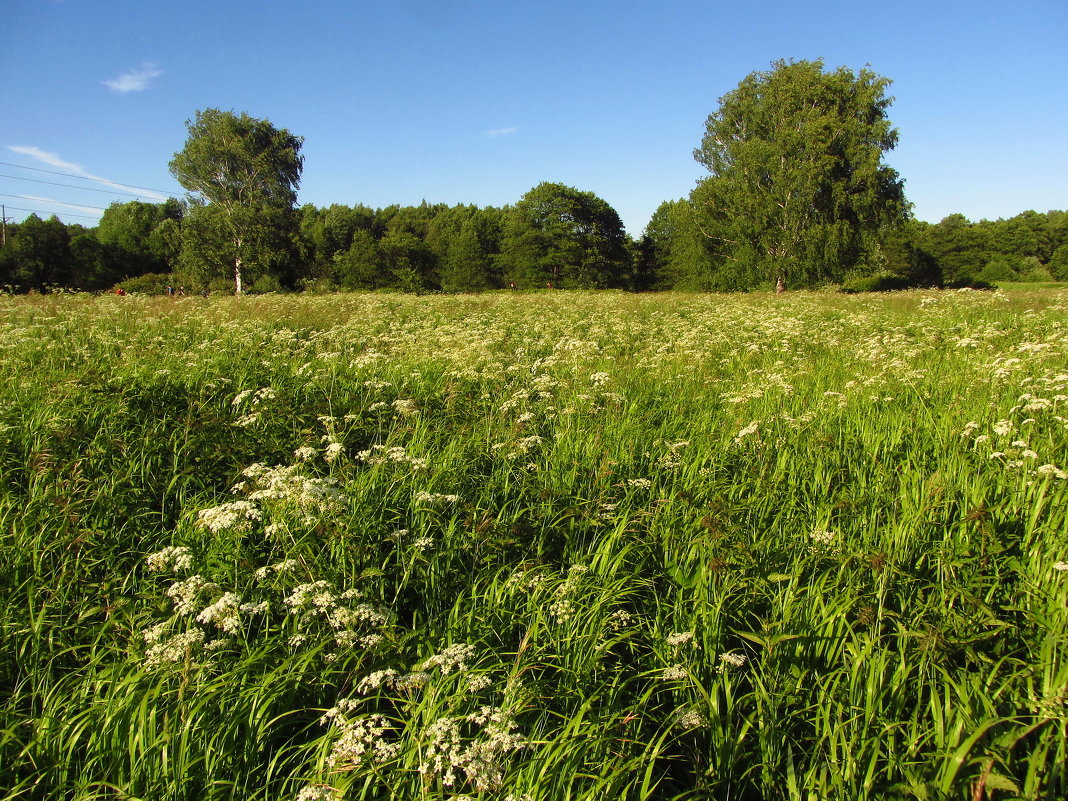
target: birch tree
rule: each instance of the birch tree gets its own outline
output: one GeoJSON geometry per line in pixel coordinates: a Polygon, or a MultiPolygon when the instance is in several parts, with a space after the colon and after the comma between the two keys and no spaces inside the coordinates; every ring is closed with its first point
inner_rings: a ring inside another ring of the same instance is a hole
{"type": "Polygon", "coordinates": [[[897,225],[907,217],[908,206],[899,174],[881,161],[883,154],[895,147],[899,136],[886,115],[892,99],[885,94],[890,81],[865,68],[856,73],[844,67],[825,73],[822,61],[774,62],[770,71],[752,73],[719,101],[719,108],[708,117],[701,145],[693,156],[712,173],[691,199],[702,218],[701,224],[717,252],[726,260],[754,261],[766,280],[783,286],[802,286],[838,278],[861,259],[866,247],[882,227],[897,225]]]}
{"type": "Polygon", "coordinates": [[[210,276],[224,268],[232,274],[235,294],[241,295],[249,280],[279,267],[297,236],[298,222],[294,209],[303,163],[300,151],[304,139],[250,115],[211,108],[196,112],[195,119],[187,122],[188,137],[184,147],[170,162],[170,171],[190,195],[189,236],[183,243],[183,261],[201,275],[210,276]]]}

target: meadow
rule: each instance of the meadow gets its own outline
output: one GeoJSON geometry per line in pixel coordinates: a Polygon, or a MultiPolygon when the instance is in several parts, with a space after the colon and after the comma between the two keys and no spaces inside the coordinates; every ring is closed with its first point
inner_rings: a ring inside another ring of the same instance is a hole
{"type": "Polygon", "coordinates": [[[10,799],[529,801],[843,799],[1064,799],[1068,789],[1068,290],[922,291],[859,296],[818,293],[718,295],[551,292],[418,297],[382,294],[184,298],[89,296],[0,297],[0,797],[10,799]]]}

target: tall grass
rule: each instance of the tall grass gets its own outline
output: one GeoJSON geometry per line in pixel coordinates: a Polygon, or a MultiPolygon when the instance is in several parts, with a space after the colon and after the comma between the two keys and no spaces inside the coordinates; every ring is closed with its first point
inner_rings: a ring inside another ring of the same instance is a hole
{"type": "Polygon", "coordinates": [[[5,799],[530,799],[1063,799],[1068,787],[1068,292],[925,292],[861,298],[818,294],[719,296],[566,293],[466,297],[0,298],[0,727],[0,789],[5,799]]]}

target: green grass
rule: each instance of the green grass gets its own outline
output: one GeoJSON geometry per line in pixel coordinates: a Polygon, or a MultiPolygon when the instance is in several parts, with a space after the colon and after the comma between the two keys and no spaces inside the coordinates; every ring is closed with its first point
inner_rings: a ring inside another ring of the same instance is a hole
{"type": "Polygon", "coordinates": [[[552,293],[438,297],[387,295],[162,299],[71,296],[0,298],[0,742],[0,797],[7,799],[503,799],[539,801],[613,799],[1061,799],[1068,786],[1068,291],[906,292],[883,296],[552,293]],[[189,558],[155,571],[147,558],[171,546],[189,558]]]}

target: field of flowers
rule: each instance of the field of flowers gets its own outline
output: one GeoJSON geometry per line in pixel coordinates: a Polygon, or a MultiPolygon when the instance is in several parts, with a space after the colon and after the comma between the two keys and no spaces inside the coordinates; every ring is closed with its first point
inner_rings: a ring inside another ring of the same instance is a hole
{"type": "Polygon", "coordinates": [[[498,293],[467,297],[371,295],[220,298],[0,297],[0,798],[12,799],[528,801],[842,799],[1065,799],[1068,788],[1068,291],[912,292],[881,296],[498,293]]]}

